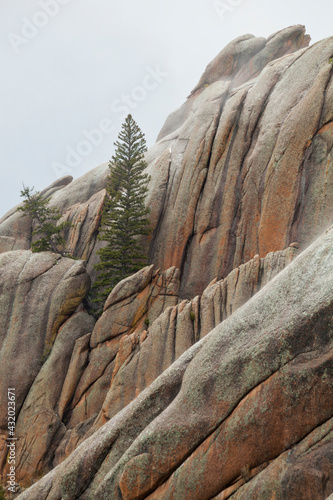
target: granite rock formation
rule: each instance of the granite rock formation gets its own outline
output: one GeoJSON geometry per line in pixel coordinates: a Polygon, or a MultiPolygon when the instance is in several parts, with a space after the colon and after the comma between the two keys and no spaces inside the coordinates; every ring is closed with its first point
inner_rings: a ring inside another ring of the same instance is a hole
{"type": "Polygon", "coordinates": [[[303,498],[315,480],[317,498],[325,498],[332,492],[333,482],[332,443],[333,393],[332,360],[333,277],[332,273],[333,233],[331,229],[306,250],[250,300],[198,342],[188,349],[135,399],[83,442],[67,459],[20,496],[20,500],[45,499],[152,499],[227,498],[233,494],[240,498],[260,498],[261,492],[278,493],[277,498],[303,498]]]}
{"type": "Polygon", "coordinates": [[[333,36],[312,46],[303,26],[292,26],[265,39],[246,35],[231,42],[209,65],[183,106],[169,116],[154,145],[147,153],[148,172],[151,177],[147,202],[151,209],[152,234],[141,240],[149,255],[149,266],[116,285],[106,301],[102,315],[97,322],[88,313],[85,299],[95,275],[96,252],[102,243],[97,240],[108,170],[106,163],[75,180],[66,175],[42,192],[73,225],[64,236],[76,261],[51,253],[31,254],[31,220],[13,209],[0,220],[0,466],[4,483],[6,476],[6,400],[8,387],[17,387],[16,477],[22,489],[20,500],[161,499],[286,499],[327,498],[333,493],[332,316],[333,171],[331,158],[333,145],[333,89],[332,76],[333,36]]]}

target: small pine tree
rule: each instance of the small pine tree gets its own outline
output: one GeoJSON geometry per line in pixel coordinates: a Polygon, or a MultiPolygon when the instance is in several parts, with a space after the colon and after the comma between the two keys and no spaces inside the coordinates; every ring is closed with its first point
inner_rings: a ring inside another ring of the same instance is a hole
{"type": "Polygon", "coordinates": [[[42,195],[38,192],[34,192],[32,188],[23,186],[23,189],[20,196],[24,198],[23,205],[16,210],[23,212],[23,216],[28,216],[32,218],[34,229],[31,235],[40,238],[32,242],[32,251],[35,252],[49,251],[63,255],[69,255],[65,250],[66,241],[63,236],[63,233],[65,229],[73,225],[68,221],[57,224],[61,216],[61,214],[58,209],[48,207],[50,199],[43,199],[42,195]]]}
{"type": "Polygon", "coordinates": [[[103,303],[111,291],[118,282],[141,269],[146,264],[147,260],[142,250],[138,237],[149,233],[149,222],[148,215],[150,210],[144,206],[148,188],[149,176],[143,172],[147,165],[144,159],[144,154],[147,150],[146,143],[144,135],[132,117],[128,115],[115,143],[116,149],[109,164],[110,171],[106,189],[107,193],[102,214],[101,230],[98,238],[109,244],[98,251],[100,261],[95,267],[98,272],[97,279],[93,287],[99,291],[95,295],[94,302],[103,303]]]}

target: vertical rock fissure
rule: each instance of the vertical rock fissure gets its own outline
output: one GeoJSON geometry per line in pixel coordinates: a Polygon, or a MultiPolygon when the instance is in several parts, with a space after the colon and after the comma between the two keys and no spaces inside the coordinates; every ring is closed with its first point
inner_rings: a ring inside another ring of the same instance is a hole
{"type": "Polygon", "coordinates": [[[171,169],[172,161],[172,143],[169,150],[170,152],[170,156],[168,166],[166,184],[161,204],[162,208],[161,208],[156,226],[153,231],[152,237],[152,241],[149,247],[148,253],[149,257],[149,263],[152,263],[153,257],[156,251],[156,246],[159,235],[161,230],[162,222],[164,218],[166,210],[167,205],[166,201],[168,196],[171,169]]]}
{"type": "Polygon", "coordinates": [[[207,179],[208,171],[211,165],[212,155],[213,150],[216,138],[219,125],[223,111],[225,103],[227,99],[222,101],[220,106],[219,111],[215,119],[215,128],[209,147],[209,155],[207,161],[207,173],[203,181],[196,203],[194,210],[192,230],[191,234],[188,239],[184,248],[181,260],[180,269],[180,289],[183,277],[189,250],[192,240],[195,235],[195,230],[196,218],[199,204],[203,195],[203,194],[207,179]]]}

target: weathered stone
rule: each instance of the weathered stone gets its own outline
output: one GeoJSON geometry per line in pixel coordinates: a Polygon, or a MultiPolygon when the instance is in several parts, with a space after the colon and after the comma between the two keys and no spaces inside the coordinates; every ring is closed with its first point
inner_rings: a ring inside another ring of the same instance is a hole
{"type": "Polygon", "coordinates": [[[65,237],[67,244],[67,250],[73,257],[83,259],[88,263],[96,242],[96,238],[100,224],[105,194],[105,190],[104,189],[92,196],[87,202],[75,204],[66,210],[60,222],[67,221],[73,225],[66,232],[65,237]]]}
{"type": "MultiPolygon", "coordinates": [[[[75,499],[208,498],[260,498],[269,495],[290,500],[325,499],[332,493],[332,262],[332,229],[294,260],[332,221],[333,172],[331,159],[333,144],[333,122],[332,37],[308,48],[309,39],[303,26],[293,26],[264,39],[246,35],[230,43],[209,65],[187,102],[168,117],[156,144],[145,154],[151,178],[148,195],[152,233],[139,241],[153,264],[116,286],[107,299],[103,314],[93,329],[82,305],[73,290],[86,272],[61,267],[68,261],[57,256],[38,256],[35,266],[24,256],[30,252],[11,252],[0,255],[0,277],[9,285],[0,299],[0,348],[6,375],[16,354],[21,363],[14,382],[20,387],[18,426],[22,440],[18,446],[19,474],[30,480],[36,471],[58,466],[20,498],[75,499]],[[65,335],[66,327],[78,317],[85,317],[88,325],[65,335]],[[48,391],[60,365],[62,371],[52,390],[48,391]],[[26,281],[18,289],[9,287],[24,276],[26,281]],[[23,366],[29,367],[30,380],[23,379],[23,366]],[[17,334],[27,326],[29,338],[17,334]],[[43,437],[34,440],[38,427],[43,437]],[[35,319],[30,313],[39,308],[35,319]],[[52,347],[50,358],[42,363],[52,347]]],[[[106,163],[74,182],[69,177],[56,182],[43,192],[73,225],[65,236],[75,257],[87,259],[87,270],[94,280],[98,248],[105,243],[96,240],[108,170],[106,163]]],[[[31,222],[12,211],[0,222],[0,251],[30,247],[31,222]]],[[[1,425],[2,466],[5,458],[5,426],[1,425]]]]}
{"type": "MultiPolygon", "coordinates": [[[[305,251],[249,301],[208,335],[189,349],[132,402],[77,448],[74,453],[44,480],[43,487],[50,490],[48,499],[64,498],[102,499],[107,497],[116,499],[163,498],[190,498],[194,493],[207,500],[229,486],[241,476],[248,477],[251,469],[276,458],[333,417],[332,365],[333,333],[332,329],[333,307],[332,265],[333,253],[333,228],[305,251]],[[257,428],[259,414],[264,425],[257,428]]],[[[20,500],[34,498],[34,490],[38,485],[20,495],[20,500]]]]}
{"type": "Polygon", "coordinates": [[[17,242],[16,238],[8,236],[0,236],[0,253],[3,253],[14,250],[23,249],[28,246],[28,242],[25,244],[23,240],[18,240],[17,242]],[[21,248],[17,248],[20,247],[21,245],[21,248]]]}
{"type": "Polygon", "coordinates": [[[91,332],[76,340],[72,351],[70,363],[67,372],[62,388],[58,403],[58,410],[59,414],[64,415],[66,409],[72,399],[78,384],[88,360],[89,350],[89,345],[91,334],[91,332]]]}
{"type": "Polygon", "coordinates": [[[29,251],[12,251],[0,255],[0,362],[1,369],[0,407],[0,427],[2,435],[7,427],[7,387],[16,388],[16,410],[18,415],[27,395],[47,356],[50,352],[62,324],[68,319],[85,297],[90,285],[90,279],[82,262],[60,257],[60,255],[47,252],[34,254],[29,251]]]}
{"type": "MultiPolygon", "coordinates": [[[[161,156],[153,161],[155,167],[149,170],[155,191],[148,194],[153,201],[152,218],[159,222],[151,243],[151,258],[157,267],[167,268],[175,264],[182,272],[180,296],[190,298],[204,290],[214,277],[224,278],[236,267],[250,260],[256,254],[263,258],[268,252],[281,250],[296,240],[302,250],[332,223],[332,171],[330,159],[332,144],[331,110],[332,96],[331,66],[328,62],[333,50],[333,39],[329,38],[307,49],[303,27],[294,27],[275,35],[255,57],[262,71],[252,79],[250,69],[247,73],[249,80],[245,82],[245,70],[240,70],[243,80],[236,80],[238,54],[230,56],[231,68],[237,64],[231,80],[228,68],[215,62],[207,74],[211,80],[190,98],[191,109],[182,114],[176,130],[166,124],[169,133],[159,144],[167,148],[162,154],[156,145],[155,150],[161,156]],[[163,182],[157,183],[161,175],[163,182]],[[164,205],[158,206],[158,199],[164,205]]],[[[249,44],[260,47],[261,40],[246,37],[228,48],[249,44]]]]}
{"type": "Polygon", "coordinates": [[[245,303],[266,284],[292,261],[297,254],[297,249],[291,247],[283,251],[269,254],[262,260],[257,256],[248,263],[237,268],[223,281],[213,283],[205,290],[202,296],[198,296],[191,301],[181,301],[177,306],[166,309],[148,328],[148,333],[144,331],[140,334],[136,332],[129,336],[125,335],[119,343],[119,349],[116,359],[116,367],[112,376],[111,386],[106,397],[100,414],[90,432],[97,429],[128,404],[142,391],[147,387],[192,345],[207,334],[245,303]]]}
{"type": "Polygon", "coordinates": [[[207,67],[198,84],[191,94],[204,87],[222,79],[233,79],[235,86],[250,80],[258,75],[268,63],[286,54],[290,54],[308,46],[311,38],[305,34],[305,26],[299,25],[284,29],[276,33],[267,39],[263,38],[257,38],[252,35],[244,35],[234,40],[225,47],[207,67]]]}
{"type": "Polygon", "coordinates": [[[177,303],[179,286],[179,271],[173,268],[164,275],[159,271],[154,270],[153,265],[143,269],[134,275],[120,282],[113,290],[106,301],[103,314],[96,324],[91,340],[91,347],[94,348],[101,343],[124,334],[129,334],[136,330],[144,326],[144,322],[147,316],[147,311],[151,309],[150,320],[152,321],[168,306],[177,303]],[[163,296],[163,301],[160,300],[160,296],[163,296]]]}
{"type": "MultiPolygon", "coordinates": [[[[113,290],[106,301],[103,314],[96,324],[90,340],[90,348],[79,361],[81,365],[86,365],[79,375],[79,379],[75,385],[75,391],[71,396],[71,401],[68,410],[67,431],[57,453],[57,463],[64,459],[69,451],[73,451],[79,439],[83,438],[83,429],[89,430],[92,424],[88,426],[82,424],[89,421],[101,411],[115,374],[114,369],[119,370],[120,366],[119,360],[124,357],[123,340],[129,336],[136,338],[138,332],[143,332],[149,322],[153,322],[169,307],[177,303],[179,287],[179,272],[176,268],[172,268],[163,273],[159,270],[155,270],[153,266],[149,266],[119,283],[113,290]],[[101,339],[101,331],[106,333],[100,342],[96,342],[96,338],[101,339]]],[[[122,409],[127,398],[123,396],[116,403],[115,408],[122,409]]],[[[139,393],[136,384],[127,396],[131,402],[133,391],[139,393]]],[[[75,367],[78,362],[76,357],[73,362],[75,367]]],[[[170,366],[171,359],[165,367],[170,366]]],[[[69,371],[73,372],[70,366],[69,371]]]]}
{"type": "Polygon", "coordinates": [[[296,247],[290,247],[283,251],[269,253],[263,258],[259,258],[258,254],[248,262],[235,269],[223,280],[218,281],[214,280],[204,291],[200,301],[200,337],[203,337],[245,303],[293,260],[298,253],[296,247]]]}
{"type": "Polygon", "coordinates": [[[48,187],[41,191],[41,195],[42,195],[44,199],[47,198],[51,197],[54,193],[67,186],[73,181],[73,177],[71,175],[67,175],[60,178],[55,181],[50,185],[48,187]]]}
{"type": "MultiPolygon", "coordinates": [[[[237,483],[232,487],[233,498],[240,500],[269,497],[295,499],[301,498],[311,500],[315,498],[322,499],[327,499],[333,496],[328,494],[333,491],[333,455],[332,451],[333,443],[333,420],[331,419],[315,429],[298,444],[293,447],[290,451],[286,451],[270,463],[265,464],[264,470],[254,474],[253,479],[244,485],[244,480],[237,483]]],[[[213,500],[222,500],[228,498],[232,492],[225,490],[218,495],[213,500]]]]}
{"type": "MultiPolygon", "coordinates": [[[[41,192],[44,198],[50,198],[50,207],[59,209],[64,215],[65,220],[71,221],[74,225],[68,235],[68,242],[71,250],[77,258],[89,258],[95,244],[96,235],[101,213],[101,207],[108,170],[108,164],[103,164],[74,181],[71,176],[66,176],[56,181],[41,192]]],[[[17,206],[0,219],[0,237],[14,238],[16,240],[10,250],[29,249],[31,244],[32,220],[28,217],[22,217],[22,213],[17,212],[17,206]]],[[[0,248],[7,252],[9,241],[4,242],[0,242],[0,248]]]]}
{"type": "Polygon", "coordinates": [[[77,340],[93,330],[95,320],[86,313],[80,312],[71,316],[60,329],[50,353],[35,379],[25,400],[18,417],[15,434],[18,439],[16,450],[16,476],[20,481],[29,480],[36,477],[52,464],[54,449],[54,438],[60,429],[65,434],[65,426],[62,421],[66,405],[58,406],[73,349],[77,340]]]}

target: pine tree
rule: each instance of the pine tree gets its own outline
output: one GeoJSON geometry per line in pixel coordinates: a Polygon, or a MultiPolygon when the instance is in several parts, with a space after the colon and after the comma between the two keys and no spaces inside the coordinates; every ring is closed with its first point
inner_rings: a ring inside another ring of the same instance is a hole
{"type": "Polygon", "coordinates": [[[104,302],[110,292],[118,282],[141,269],[148,262],[138,238],[149,233],[149,222],[148,215],[150,210],[144,206],[148,188],[149,176],[143,172],[147,165],[144,159],[144,154],[147,150],[145,137],[131,115],[128,115],[118,136],[118,140],[114,143],[116,148],[109,165],[110,170],[106,189],[107,193],[103,210],[101,228],[98,238],[109,243],[98,251],[100,261],[95,267],[99,274],[93,287],[99,291],[95,296],[94,302],[104,302]]]}
{"type": "Polygon", "coordinates": [[[40,238],[32,242],[32,251],[35,252],[49,251],[69,256],[65,249],[66,242],[63,236],[64,229],[73,226],[69,221],[57,223],[62,216],[58,209],[48,207],[50,199],[43,199],[42,195],[38,192],[34,192],[32,188],[23,186],[24,189],[21,192],[21,197],[25,198],[22,205],[16,210],[23,212],[23,216],[26,215],[32,219],[34,229],[32,235],[40,238]]]}

